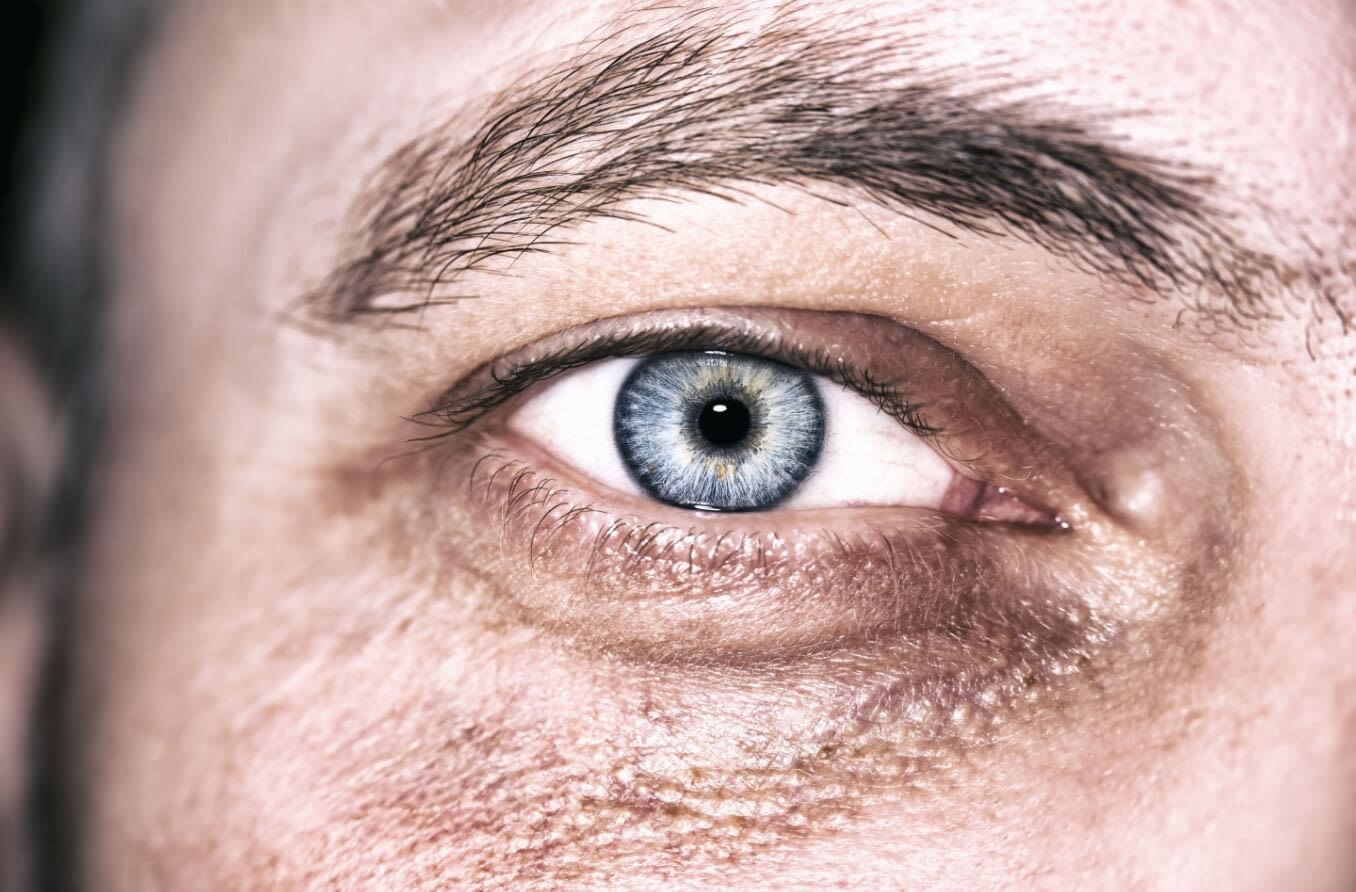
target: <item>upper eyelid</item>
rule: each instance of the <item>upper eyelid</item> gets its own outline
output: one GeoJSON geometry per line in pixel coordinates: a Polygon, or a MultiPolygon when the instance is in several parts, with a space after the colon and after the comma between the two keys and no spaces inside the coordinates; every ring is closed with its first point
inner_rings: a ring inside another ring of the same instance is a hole
{"type": "Polygon", "coordinates": [[[530,359],[499,369],[494,362],[479,371],[484,383],[465,393],[456,392],[479,375],[473,373],[438,400],[438,404],[416,416],[416,420],[444,424],[453,432],[467,429],[498,406],[532,387],[579,367],[606,359],[690,349],[715,349],[760,356],[796,365],[858,392],[905,427],[922,437],[937,437],[942,431],[922,418],[923,404],[909,399],[900,384],[875,378],[868,369],[851,366],[844,360],[833,360],[828,353],[797,347],[772,332],[738,332],[709,324],[600,337],[530,359]]]}

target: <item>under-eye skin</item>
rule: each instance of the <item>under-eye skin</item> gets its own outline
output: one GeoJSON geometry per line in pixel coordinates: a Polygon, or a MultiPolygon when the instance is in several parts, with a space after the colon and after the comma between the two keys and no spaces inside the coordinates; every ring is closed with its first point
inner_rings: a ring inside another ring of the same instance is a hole
{"type": "Polygon", "coordinates": [[[470,524],[446,531],[494,583],[503,617],[554,634],[563,646],[653,664],[809,673],[833,681],[874,679],[854,702],[878,719],[914,712],[936,715],[960,702],[994,711],[1091,670],[1127,626],[1122,606],[1142,592],[1170,588],[1159,568],[1102,519],[1080,483],[1080,469],[1010,407],[995,388],[957,353],[891,320],[855,314],[749,308],[671,310],[600,320],[516,348],[455,383],[420,420],[434,429],[423,440],[453,498],[466,500],[470,524]],[[739,452],[758,424],[783,425],[783,469],[763,468],[755,451],[739,452]],[[859,428],[858,416],[882,426],[852,439],[890,444],[842,459],[840,435],[859,428]],[[747,465],[749,485],[742,489],[716,487],[722,462],[747,465]],[[748,417],[721,422],[737,400],[748,417]]]}

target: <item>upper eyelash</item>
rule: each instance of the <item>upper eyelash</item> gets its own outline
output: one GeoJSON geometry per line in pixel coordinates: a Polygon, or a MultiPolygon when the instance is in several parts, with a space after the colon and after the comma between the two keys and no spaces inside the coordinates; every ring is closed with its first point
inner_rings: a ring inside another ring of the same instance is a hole
{"type": "Polygon", "coordinates": [[[513,366],[502,372],[491,367],[490,383],[466,395],[448,398],[413,419],[446,427],[446,432],[463,432],[496,407],[533,386],[577,368],[604,359],[686,350],[709,349],[748,354],[796,365],[858,392],[903,426],[919,436],[937,437],[942,430],[923,419],[924,404],[907,398],[899,384],[881,379],[840,359],[834,359],[825,351],[797,350],[774,335],[763,333],[739,333],[716,327],[701,327],[608,335],[513,366]]]}

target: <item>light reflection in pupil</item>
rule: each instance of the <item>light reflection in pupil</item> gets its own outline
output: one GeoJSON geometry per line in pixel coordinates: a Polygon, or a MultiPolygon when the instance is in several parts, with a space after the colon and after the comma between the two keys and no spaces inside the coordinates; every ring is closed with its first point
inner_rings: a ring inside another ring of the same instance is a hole
{"type": "Polygon", "coordinates": [[[749,410],[742,402],[726,397],[719,397],[707,402],[699,414],[697,421],[698,432],[710,443],[715,446],[725,448],[736,446],[745,440],[751,428],[751,418],[749,410]]]}

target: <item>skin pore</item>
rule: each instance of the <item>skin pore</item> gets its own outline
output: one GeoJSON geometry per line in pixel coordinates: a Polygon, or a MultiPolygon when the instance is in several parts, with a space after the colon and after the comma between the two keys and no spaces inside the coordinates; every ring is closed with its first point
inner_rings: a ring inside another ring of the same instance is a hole
{"type": "Polygon", "coordinates": [[[1356,629],[1356,419],[1352,396],[1353,18],[1342,2],[1060,3],[723,4],[720,10],[597,3],[320,2],[174,3],[156,30],[109,168],[113,296],[106,427],[87,566],[70,635],[67,814],[86,886],[117,889],[326,888],[1192,888],[1341,890],[1356,879],[1356,671],[1346,653],[1356,629]],[[741,350],[804,367],[890,409],[906,398],[921,407],[920,435],[960,473],[1030,509],[1000,517],[913,504],[823,506],[707,516],[606,487],[523,421],[587,361],[652,352],[671,349],[741,350]],[[763,82],[737,67],[764,53],[763,82]]]}

